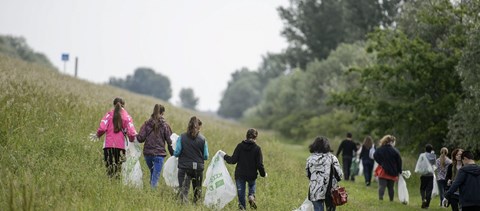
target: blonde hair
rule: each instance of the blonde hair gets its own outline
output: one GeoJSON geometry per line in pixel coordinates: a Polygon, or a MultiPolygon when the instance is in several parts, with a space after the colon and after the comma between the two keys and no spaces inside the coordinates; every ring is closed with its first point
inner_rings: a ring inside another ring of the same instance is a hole
{"type": "Polygon", "coordinates": [[[445,160],[447,159],[448,149],[446,147],[442,147],[440,151],[440,169],[444,169],[445,167],[445,160]]]}
{"type": "Polygon", "coordinates": [[[394,144],[396,140],[396,138],[392,135],[386,135],[379,141],[381,146],[383,146],[387,144],[394,144]]]}

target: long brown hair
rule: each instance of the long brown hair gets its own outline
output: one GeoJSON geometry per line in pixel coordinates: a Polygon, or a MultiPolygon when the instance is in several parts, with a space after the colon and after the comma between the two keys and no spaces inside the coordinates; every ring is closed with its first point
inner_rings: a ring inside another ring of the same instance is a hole
{"type": "Polygon", "coordinates": [[[157,134],[161,123],[161,121],[160,121],[164,112],[165,112],[165,108],[163,105],[159,104],[155,104],[153,111],[151,115],[151,119],[154,120],[153,123],[153,127],[155,134],[157,134]]]}
{"type": "MultiPolygon", "coordinates": [[[[451,180],[454,181],[456,177],[457,173],[457,161],[456,156],[459,152],[463,152],[464,150],[459,148],[452,150],[452,176],[451,180]]],[[[462,165],[463,167],[463,162],[462,165]]]]}
{"type": "Polygon", "coordinates": [[[190,138],[195,139],[197,137],[200,130],[200,128],[202,125],[202,123],[200,119],[195,116],[192,116],[188,124],[187,130],[187,134],[190,138]]]}
{"type": "Polygon", "coordinates": [[[114,133],[117,133],[121,131],[123,126],[122,122],[121,111],[125,104],[125,102],[122,98],[116,97],[113,102],[114,108],[113,120],[114,128],[114,133]]]}
{"type": "Polygon", "coordinates": [[[373,143],[373,141],[371,137],[370,136],[366,136],[364,139],[363,144],[367,149],[370,149],[372,147],[373,143]]]}

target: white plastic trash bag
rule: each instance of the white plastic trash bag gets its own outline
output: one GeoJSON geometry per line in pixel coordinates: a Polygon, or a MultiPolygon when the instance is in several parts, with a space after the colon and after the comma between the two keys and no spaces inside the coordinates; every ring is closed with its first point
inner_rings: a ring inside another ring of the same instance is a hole
{"type": "Polygon", "coordinates": [[[409,202],[409,195],[407,187],[405,180],[403,176],[403,174],[399,174],[398,187],[398,197],[400,202],[404,204],[408,204],[409,202]]]}
{"type": "Polygon", "coordinates": [[[206,189],[204,204],[211,208],[217,209],[221,209],[233,199],[236,195],[236,187],[225,165],[223,158],[219,155],[219,151],[217,151],[209,165],[207,171],[205,179],[203,185],[206,189]]]}
{"type": "Polygon", "coordinates": [[[178,174],[178,158],[171,156],[172,157],[168,158],[164,165],[163,173],[162,174],[164,178],[167,185],[171,187],[179,187],[178,174]]]}
{"type": "Polygon", "coordinates": [[[358,176],[363,176],[364,171],[363,173],[364,170],[363,167],[363,163],[361,159],[360,160],[359,165],[359,169],[358,176]]]}
{"type": "Polygon", "coordinates": [[[313,205],[311,201],[308,198],[306,199],[305,200],[300,207],[294,210],[295,211],[313,211],[314,209],[313,210],[313,205]]]}
{"type": "Polygon", "coordinates": [[[439,189],[438,184],[436,179],[436,175],[434,174],[433,174],[433,187],[432,191],[431,198],[433,198],[438,195],[439,195],[439,189]]]}
{"type": "Polygon", "coordinates": [[[430,173],[434,173],[434,170],[432,166],[428,160],[425,154],[426,153],[421,153],[417,161],[415,169],[415,173],[420,173],[418,174],[424,175],[430,173]]]}
{"type": "Polygon", "coordinates": [[[123,181],[125,185],[129,185],[137,188],[141,188],[143,186],[142,177],[143,176],[141,168],[139,159],[141,155],[141,151],[139,142],[136,139],[133,143],[131,142],[127,142],[126,153],[126,160],[122,165],[122,175],[123,181]]]}

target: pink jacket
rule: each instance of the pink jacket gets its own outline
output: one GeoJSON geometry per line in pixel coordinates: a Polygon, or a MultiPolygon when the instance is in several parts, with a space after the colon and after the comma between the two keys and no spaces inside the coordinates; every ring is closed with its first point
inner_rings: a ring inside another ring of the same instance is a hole
{"type": "MultiPolygon", "coordinates": [[[[100,123],[99,127],[97,131],[97,136],[100,137],[106,133],[106,135],[103,148],[116,148],[125,149],[125,144],[124,133],[121,131],[117,133],[114,133],[113,117],[114,111],[113,109],[107,113],[102,119],[100,123]]],[[[122,120],[122,130],[125,131],[130,140],[133,141],[137,133],[134,126],[132,119],[126,110],[122,108],[121,112],[122,120]]]]}

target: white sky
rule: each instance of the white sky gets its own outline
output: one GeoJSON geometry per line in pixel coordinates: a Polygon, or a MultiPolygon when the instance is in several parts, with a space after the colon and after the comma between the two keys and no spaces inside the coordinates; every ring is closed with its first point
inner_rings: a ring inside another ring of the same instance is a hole
{"type": "Polygon", "coordinates": [[[70,53],[70,60],[67,64],[66,73],[72,75],[74,71],[74,58],[79,57],[79,78],[98,83],[108,82],[109,77],[122,78],[131,75],[137,67],[149,67],[169,78],[173,89],[171,103],[177,104],[180,89],[189,87],[194,89],[195,95],[200,98],[198,110],[217,110],[222,93],[226,88],[232,73],[244,66],[256,70],[261,61],[261,56],[269,52],[279,52],[287,46],[285,39],[279,34],[283,26],[276,9],[279,5],[288,6],[288,0],[108,0],[0,0],[0,34],[5,35],[23,36],[34,50],[45,54],[60,71],[64,73],[64,66],[60,56],[64,52],[70,53]]]}

